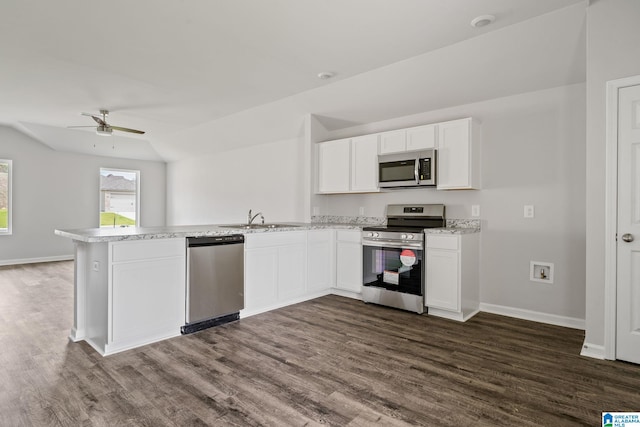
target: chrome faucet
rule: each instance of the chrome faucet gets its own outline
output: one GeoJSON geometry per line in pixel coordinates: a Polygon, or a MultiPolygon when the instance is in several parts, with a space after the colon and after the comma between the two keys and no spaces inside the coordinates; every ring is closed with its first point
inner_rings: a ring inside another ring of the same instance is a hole
{"type": "Polygon", "coordinates": [[[264,224],[264,217],[261,212],[258,213],[252,216],[252,211],[253,210],[249,209],[248,216],[248,221],[247,225],[250,226],[256,218],[256,217],[260,216],[262,224],[264,224]]]}

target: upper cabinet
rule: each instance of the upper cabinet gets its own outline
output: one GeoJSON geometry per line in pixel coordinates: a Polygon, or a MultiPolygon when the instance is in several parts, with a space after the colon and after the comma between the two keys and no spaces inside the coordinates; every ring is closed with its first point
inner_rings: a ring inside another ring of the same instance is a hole
{"type": "Polygon", "coordinates": [[[318,189],[320,193],[334,193],[349,192],[350,188],[351,139],[342,139],[338,140],[325,142],[318,144],[318,154],[319,176],[318,189]]]}
{"type": "Polygon", "coordinates": [[[378,135],[375,134],[352,138],[351,143],[351,191],[356,192],[375,192],[379,191],[378,184],[377,156],[378,154],[378,135]]]}
{"type": "Polygon", "coordinates": [[[354,138],[323,142],[318,144],[318,193],[326,193],[371,192],[379,192],[377,174],[378,134],[374,134],[354,138]]]}
{"type": "Polygon", "coordinates": [[[437,149],[437,190],[480,189],[480,124],[471,118],[456,120],[332,141],[317,143],[318,175],[317,193],[350,193],[379,192],[377,155],[431,149],[437,149]]]}
{"type": "Polygon", "coordinates": [[[438,139],[437,188],[441,190],[460,189],[480,189],[480,139],[479,124],[470,118],[438,123],[438,139]]]}
{"type": "Polygon", "coordinates": [[[430,124],[411,128],[385,132],[380,134],[380,154],[385,154],[436,148],[437,144],[437,124],[430,124]]]}

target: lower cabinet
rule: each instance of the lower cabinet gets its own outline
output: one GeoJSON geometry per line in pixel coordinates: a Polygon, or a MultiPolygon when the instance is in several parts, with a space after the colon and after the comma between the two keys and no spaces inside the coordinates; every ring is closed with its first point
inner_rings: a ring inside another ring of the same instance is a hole
{"type": "Polygon", "coordinates": [[[359,294],[362,290],[362,254],[361,231],[357,230],[338,230],[336,233],[336,288],[342,290],[359,294]]]}
{"type": "Polygon", "coordinates": [[[454,235],[426,234],[426,243],[425,304],[428,308],[428,314],[460,321],[466,321],[479,311],[479,233],[454,235]]]}
{"type": "Polygon", "coordinates": [[[309,230],[307,237],[307,287],[309,292],[319,292],[327,290],[334,286],[335,280],[335,230],[309,230]]]}
{"type": "Polygon", "coordinates": [[[106,355],[164,339],[180,335],[180,328],[185,322],[185,299],[186,281],[185,276],[186,250],[184,238],[176,238],[102,243],[93,244],[96,248],[89,248],[90,264],[87,269],[90,275],[87,285],[86,318],[87,341],[102,354],[106,355]]]}
{"type": "Polygon", "coordinates": [[[244,316],[270,310],[293,300],[303,297],[308,293],[307,286],[307,231],[287,232],[246,234],[245,239],[245,308],[242,313],[244,316]]]}

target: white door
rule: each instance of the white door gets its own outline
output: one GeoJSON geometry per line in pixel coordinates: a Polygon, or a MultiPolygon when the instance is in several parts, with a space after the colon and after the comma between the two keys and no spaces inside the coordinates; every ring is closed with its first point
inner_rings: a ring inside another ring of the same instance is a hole
{"type": "Polygon", "coordinates": [[[617,267],[617,287],[616,358],[640,364],[640,85],[620,89],[618,111],[618,182],[617,267]]]}

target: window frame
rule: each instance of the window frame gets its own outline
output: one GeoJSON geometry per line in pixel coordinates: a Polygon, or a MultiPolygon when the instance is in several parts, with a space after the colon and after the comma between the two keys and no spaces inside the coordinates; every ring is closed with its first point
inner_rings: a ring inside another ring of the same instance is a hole
{"type": "Polygon", "coordinates": [[[100,182],[100,178],[103,171],[130,173],[135,174],[136,178],[136,192],[135,197],[136,209],[135,213],[136,215],[135,224],[130,227],[141,227],[141,217],[140,194],[140,184],[141,174],[140,170],[126,169],[121,168],[99,167],[99,177],[98,190],[99,194],[98,207],[98,228],[108,228],[111,226],[101,226],[101,220],[100,215],[102,212],[101,208],[102,202],[102,190],[100,182]]]}
{"type": "Polygon", "coordinates": [[[12,215],[13,208],[12,199],[12,171],[13,169],[12,160],[8,159],[0,159],[0,163],[4,163],[8,165],[8,172],[7,191],[8,189],[7,197],[7,201],[8,205],[7,210],[7,229],[0,228],[0,235],[12,235],[12,224],[13,226],[12,215]]]}

